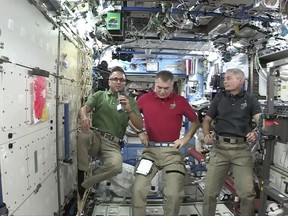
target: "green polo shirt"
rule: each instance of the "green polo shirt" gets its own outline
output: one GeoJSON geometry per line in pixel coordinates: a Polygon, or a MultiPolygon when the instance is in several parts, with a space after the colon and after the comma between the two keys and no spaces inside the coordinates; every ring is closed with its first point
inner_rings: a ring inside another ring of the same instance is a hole
{"type": "MultiPolygon", "coordinates": [[[[126,112],[122,111],[117,111],[117,106],[119,103],[118,96],[113,94],[110,89],[107,91],[99,91],[95,92],[92,96],[90,96],[85,104],[91,108],[93,112],[92,119],[92,125],[102,131],[107,132],[121,139],[124,135],[128,124],[129,116],[126,112]]],[[[128,97],[130,106],[132,107],[133,111],[136,115],[141,116],[136,101],[132,97],[128,97]]]]}

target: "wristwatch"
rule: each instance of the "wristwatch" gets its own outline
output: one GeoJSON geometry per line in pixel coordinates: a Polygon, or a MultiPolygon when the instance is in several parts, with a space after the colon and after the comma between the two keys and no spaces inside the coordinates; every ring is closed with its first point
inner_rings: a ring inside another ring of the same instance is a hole
{"type": "Polygon", "coordinates": [[[136,133],[139,134],[146,131],[146,130],[142,128],[142,129],[137,130],[136,133]]]}

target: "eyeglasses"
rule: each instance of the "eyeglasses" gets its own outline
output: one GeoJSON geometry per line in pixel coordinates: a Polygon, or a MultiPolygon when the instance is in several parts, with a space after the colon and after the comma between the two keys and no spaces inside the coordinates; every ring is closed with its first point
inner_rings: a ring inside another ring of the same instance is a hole
{"type": "Polygon", "coordinates": [[[119,82],[123,83],[126,82],[126,79],[114,77],[115,78],[111,78],[108,80],[115,82],[119,82]]]}

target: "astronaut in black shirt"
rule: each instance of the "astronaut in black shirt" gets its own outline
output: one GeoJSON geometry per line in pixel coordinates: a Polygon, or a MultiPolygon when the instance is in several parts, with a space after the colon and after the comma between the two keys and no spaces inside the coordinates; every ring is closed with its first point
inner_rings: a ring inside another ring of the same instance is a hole
{"type": "Polygon", "coordinates": [[[250,143],[256,142],[258,136],[257,132],[253,130],[251,123],[253,118],[258,126],[259,117],[261,113],[260,103],[257,100],[242,89],[245,78],[243,71],[236,68],[226,70],[224,81],[224,85],[225,91],[218,93],[213,99],[203,122],[204,142],[207,144],[214,144],[211,151],[209,164],[205,182],[205,186],[203,208],[203,216],[215,216],[216,206],[216,200],[224,184],[229,170],[232,169],[236,190],[240,200],[241,215],[246,216],[250,216],[254,215],[254,199],[255,197],[253,175],[253,165],[249,142],[250,143]],[[214,124],[213,132],[210,132],[212,121],[214,124]]]}

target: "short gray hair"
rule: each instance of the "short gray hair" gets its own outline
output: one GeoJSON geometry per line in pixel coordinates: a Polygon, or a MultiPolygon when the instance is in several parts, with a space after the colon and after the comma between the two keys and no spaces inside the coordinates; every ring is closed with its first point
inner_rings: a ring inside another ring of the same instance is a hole
{"type": "Polygon", "coordinates": [[[240,79],[245,80],[245,76],[244,72],[240,69],[236,68],[229,68],[231,69],[227,69],[226,72],[227,73],[232,73],[238,77],[240,79]]]}

